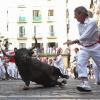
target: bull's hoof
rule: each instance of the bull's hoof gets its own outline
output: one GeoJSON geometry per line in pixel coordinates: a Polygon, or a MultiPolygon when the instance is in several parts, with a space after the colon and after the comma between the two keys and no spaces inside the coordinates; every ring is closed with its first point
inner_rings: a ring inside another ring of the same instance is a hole
{"type": "Polygon", "coordinates": [[[65,85],[65,84],[61,82],[60,84],[59,82],[59,87],[64,87],[65,85]]]}
{"type": "Polygon", "coordinates": [[[64,75],[63,79],[64,78],[69,79],[69,76],[68,75],[64,75]]]}
{"type": "Polygon", "coordinates": [[[67,81],[63,79],[62,83],[67,84],[67,81]]]}
{"type": "Polygon", "coordinates": [[[29,86],[25,86],[24,85],[23,90],[29,90],[29,86]]]}
{"type": "Polygon", "coordinates": [[[64,84],[67,84],[67,82],[66,78],[59,78],[57,81],[64,84]]]}
{"type": "Polygon", "coordinates": [[[64,87],[65,85],[66,83],[67,85],[67,80],[66,79],[62,79],[61,81],[60,79],[59,85],[58,83],[59,87],[64,87]]]}

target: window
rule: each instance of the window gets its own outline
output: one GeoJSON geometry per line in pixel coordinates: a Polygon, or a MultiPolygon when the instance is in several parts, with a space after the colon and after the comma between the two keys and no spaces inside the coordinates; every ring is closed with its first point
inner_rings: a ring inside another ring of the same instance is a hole
{"type": "Polygon", "coordinates": [[[54,27],[55,26],[51,25],[49,27],[50,34],[53,33],[54,33],[54,27]]]}
{"type": "Polygon", "coordinates": [[[49,10],[48,11],[48,22],[53,22],[54,20],[54,11],[55,10],[51,9],[49,10]]]}
{"type": "Polygon", "coordinates": [[[8,30],[8,22],[7,24],[7,32],[8,30]]]}
{"type": "Polygon", "coordinates": [[[19,43],[19,48],[26,48],[26,44],[24,43],[19,43]]]}
{"type": "Polygon", "coordinates": [[[37,36],[41,37],[41,25],[39,24],[34,24],[33,29],[33,33],[36,34],[37,34],[37,36]]]}
{"type": "Polygon", "coordinates": [[[33,10],[33,22],[41,22],[41,15],[40,10],[33,10]]]}
{"type": "Polygon", "coordinates": [[[67,8],[66,13],[66,18],[70,17],[69,16],[69,10],[67,8]]]}
{"type": "Polygon", "coordinates": [[[36,34],[36,26],[34,26],[34,34],[36,34]]]}
{"type": "Polygon", "coordinates": [[[48,16],[54,16],[54,10],[48,10],[48,16]]]}
{"type": "Polygon", "coordinates": [[[58,43],[52,42],[48,42],[47,46],[48,45],[50,47],[55,47],[53,46],[58,47],[58,43]]]}
{"type": "Polygon", "coordinates": [[[18,22],[21,23],[25,23],[26,21],[26,17],[27,13],[26,13],[25,9],[21,10],[19,11],[19,15],[18,19],[19,17],[18,22]]]}
{"type": "Polygon", "coordinates": [[[66,3],[68,3],[68,0],[66,0],[66,3]]]}
{"type": "Polygon", "coordinates": [[[33,16],[40,16],[40,11],[38,10],[33,10],[33,16]]]}
{"type": "Polygon", "coordinates": [[[19,37],[24,37],[25,35],[25,27],[24,26],[20,26],[19,29],[19,37]]]}

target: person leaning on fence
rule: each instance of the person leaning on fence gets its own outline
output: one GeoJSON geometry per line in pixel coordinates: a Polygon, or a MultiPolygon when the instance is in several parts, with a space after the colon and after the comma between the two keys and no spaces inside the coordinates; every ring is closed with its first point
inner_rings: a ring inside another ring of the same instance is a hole
{"type": "Polygon", "coordinates": [[[98,43],[99,37],[98,32],[98,28],[96,22],[93,18],[88,17],[88,12],[86,8],[82,6],[79,7],[77,7],[74,11],[75,17],[76,19],[79,23],[78,27],[79,31],[79,35],[80,35],[79,39],[73,40],[69,40],[63,44],[69,44],[69,45],[77,43],[80,45],[80,50],[78,56],[78,60],[77,64],[78,70],[78,76],[81,80],[82,81],[80,85],[76,87],[78,88],[77,89],[80,91],[90,91],[92,90],[88,80],[87,65],[89,58],[92,57],[92,58],[96,64],[99,69],[100,72],[100,43],[98,43]]]}

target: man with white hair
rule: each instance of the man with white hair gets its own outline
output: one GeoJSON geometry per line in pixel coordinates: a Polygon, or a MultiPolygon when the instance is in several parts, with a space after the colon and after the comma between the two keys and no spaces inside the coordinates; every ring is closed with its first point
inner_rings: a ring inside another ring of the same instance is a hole
{"type": "Polygon", "coordinates": [[[76,20],[80,23],[78,24],[79,34],[80,35],[79,39],[73,40],[69,40],[63,44],[67,44],[69,45],[77,43],[80,45],[80,51],[79,51],[77,64],[78,70],[78,76],[81,80],[81,84],[76,88],[80,91],[85,91],[87,92],[92,90],[90,85],[88,81],[87,65],[88,63],[89,58],[92,57],[92,58],[96,64],[99,69],[100,69],[100,43],[98,43],[99,37],[98,32],[98,28],[95,20],[94,19],[89,17],[88,15],[88,11],[85,7],[82,6],[78,7],[74,10],[74,12],[76,20]]]}

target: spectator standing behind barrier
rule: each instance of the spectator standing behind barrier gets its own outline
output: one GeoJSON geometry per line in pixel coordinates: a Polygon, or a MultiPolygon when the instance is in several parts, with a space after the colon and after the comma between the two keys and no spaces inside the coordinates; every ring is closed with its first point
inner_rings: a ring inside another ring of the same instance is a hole
{"type": "Polygon", "coordinates": [[[97,66],[95,62],[93,61],[92,65],[95,78],[95,80],[97,85],[100,85],[100,68],[98,67],[97,66]]]}
{"type": "Polygon", "coordinates": [[[5,73],[6,73],[3,63],[3,55],[0,50],[0,80],[5,80],[5,73]]]}
{"type": "MultiPolygon", "coordinates": [[[[7,71],[8,71],[9,77],[11,79],[17,79],[18,75],[16,74],[18,73],[17,68],[16,66],[14,57],[10,57],[12,58],[9,58],[9,63],[7,71]]],[[[9,54],[12,55],[16,53],[12,50],[13,51],[9,51],[9,54]]]]}
{"type": "Polygon", "coordinates": [[[82,81],[80,85],[76,88],[80,91],[87,91],[87,92],[92,90],[90,85],[88,81],[87,65],[89,58],[92,57],[92,58],[95,62],[98,68],[99,67],[100,69],[100,44],[98,43],[99,37],[98,32],[98,28],[96,22],[93,18],[88,17],[88,12],[86,8],[82,6],[78,7],[74,10],[75,17],[79,23],[78,27],[79,31],[79,35],[80,35],[79,39],[73,40],[74,41],[70,40],[69,40],[63,44],[67,44],[69,45],[77,43],[80,45],[80,50],[79,52],[77,65],[78,67],[78,76],[82,81]]]}
{"type": "Polygon", "coordinates": [[[75,79],[79,78],[78,77],[77,67],[78,55],[79,50],[80,49],[76,48],[73,50],[75,51],[75,55],[73,59],[72,64],[73,62],[75,66],[74,66],[73,70],[75,79]]]}
{"type": "Polygon", "coordinates": [[[59,48],[57,52],[57,54],[55,58],[54,59],[54,66],[60,69],[61,73],[64,75],[68,74],[67,73],[65,69],[65,68],[62,55],[61,54],[61,50],[63,49],[59,48]]]}
{"type": "Polygon", "coordinates": [[[93,70],[92,65],[90,60],[89,59],[87,67],[88,75],[88,79],[92,79],[93,77],[93,70]]]}

